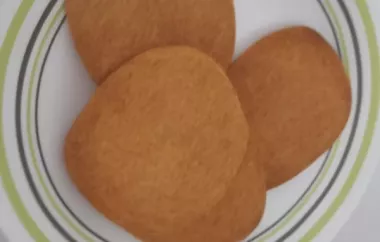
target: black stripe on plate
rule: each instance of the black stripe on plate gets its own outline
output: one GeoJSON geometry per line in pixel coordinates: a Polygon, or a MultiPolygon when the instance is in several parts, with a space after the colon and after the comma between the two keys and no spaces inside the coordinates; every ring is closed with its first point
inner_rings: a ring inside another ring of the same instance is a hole
{"type": "Polygon", "coordinates": [[[316,201],[308,212],[287,232],[281,237],[276,241],[284,241],[296,231],[310,216],[318,207],[323,200],[327,195],[336,181],[340,174],[350,152],[354,138],[355,138],[358,124],[359,120],[359,115],[361,110],[362,98],[363,73],[362,69],[361,54],[360,47],[355,27],[352,18],[348,9],[346,5],[343,0],[337,0],[345,17],[347,21],[352,37],[353,44],[355,52],[357,69],[358,89],[358,101],[356,107],[356,112],[354,118],[353,125],[353,129],[350,134],[348,144],[345,150],[342,158],[332,178],[327,186],[320,196],[316,201]]]}
{"type": "Polygon", "coordinates": [[[318,3],[326,17],[326,18],[328,21],[332,31],[334,37],[335,43],[335,44],[337,47],[338,54],[342,60],[342,52],[339,41],[337,32],[334,25],[332,20],[329,14],[322,1],[323,0],[317,0],[318,3]]]}
{"type": "Polygon", "coordinates": [[[71,235],[61,226],[49,211],[42,199],[33,181],[32,175],[29,168],[26,158],[22,137],[23,133],[21,121],[22,98],[23,86],[25,79],[26,72],[33,48],[40,33],[44,23],[57,2],[56,0],[51,0],[47,5],[36,26],[32,34],[23,57],[18,79],[16,95],[15,122],[18,147],[23,169],[29,185],[32,192],[40,208],[56,230],[68,241],[75,241],[71,235]]]}
{"type": "Polygon", "coordinates": [[[48,59],[52,48],[59,33],[66,19],[66,15],[61,21],[50,43],[46,53],[43,60],[42,66],[40,71],[39,76],[36,94],[35,107],[35,131],[37,142],[38,149],[42,162],[44,170],[47,175],[49,182],[52,187],[55,194],[58,198],[62,204],[69,213],[83,228],[103,242],[107,242],[109,241],[98,234],[93,230],[88,227],[73,211],[68,205],[65,201],[55,185],[46,163],[40,139],[39,128],[39,119],[38,121],[39,106],[40,92],[42,79],[46,65],[48,59]]]}
{"type": "MultiPolygon", "coordinates": [[[[248,242],[252,242],[257,239],[264,235],[274,228],[291,213],[304,198],[309,192],[314,185],[325,167],[330,155],[331,155],[331,149],[330,149],[327,154],[326,158],[324,160],[322,165],[314,178],[307,188],[292,206],[277,220],[261,232],[252,238],[248,240],[248,242]]],[[[330,17],[322,2],[322,0],[317,0],[318,4],[326,17],[334,37],[335,44],[338,52],[339,57],[342,59],[342,52],[338,37],[337,32],[331,18],[330,17]]]]}

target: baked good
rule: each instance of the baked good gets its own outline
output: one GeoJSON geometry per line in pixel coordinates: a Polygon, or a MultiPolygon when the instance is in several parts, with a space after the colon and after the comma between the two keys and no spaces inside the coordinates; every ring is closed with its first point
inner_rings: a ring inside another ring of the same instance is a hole
{"type": "Polygon", "coordinates": [[[93,206],[107,217],[144,241],[184,241],[185,235],[194,232],[202,233],[204,241],[209,241],[223,226],[236,224],[234,212],[226,213],[232,219],[223,221],[222,226],[212,226],[208,221],[215,221],[222,215],[223,209],[240,209],[236,216],[253,209],[243,207],[239,207],[251,202],[250,206],[258,209],[240,230],[235,229],[228,235],[241,236],[258,223],[265,203],[265,182],[258,167],[251,162],[245,163],[249,135],[249,129],[235,91],[222,68],[209,57],[194,48],[179,46],[152,49],[137,56],[114,72],[96,91],[93,97],[74,123],[66,138],[65,149],[66,166],[73,181],[79,190],[90,202],[93,206]],[[210,217],[204,224],[210,224],[210,238],[196,223],[210,217]],[[249,196],[248,202],[239,202],[240,197],[244,199],[249,196]],[[245,187],[247,191],[235,190],[245,187]],[[253,184],[247,184],[248,178],[253,184]]]}
{"type": "Polygon", "coordinates": [[[342,63],[332,47],[315,31],[307,27],[300,26],[283,29],[264,38],[251,46],[228,70],[228,75],[237,91],[248,120],[251,129],[258,133],[267,146],[271,158],[262,161],[267,174],[267,185],[269,189],[282,184],[295,176],[305,169],[334,143],[344,128],[349,116],[351,107],[351,92],[349,79],[342,63]]]}
{"type": "Polygon", "coordinates": [[[199,49],[214,58],[219,64],[225,68],[231,63],[235,42],[235,17],[233,1],[229,0],[205,0],[199,1],[189,0],[185,1],[171,0],[112,0],[65,0],[65,6],[69,25],[76,48],[83,61],[85,66],[96,83],[101,84],[110,74],[118,69],[122,64],[137,55],[152,48],[176,45],[187,45],[199,49]]]}

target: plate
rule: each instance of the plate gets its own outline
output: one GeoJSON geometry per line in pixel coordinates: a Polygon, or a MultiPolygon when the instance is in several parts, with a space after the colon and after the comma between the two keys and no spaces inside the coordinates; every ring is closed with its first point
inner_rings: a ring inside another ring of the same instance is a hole
{"type": "MultiPolygon", "coordinates": [[[[97,213],[76,190],[67,175],[62,156],[63,140],[74,119],[85,105],[95,88],[74,49],[68,28],[62,1],[50,0],[0,0],[0,202],[0,241],[103,241],[136,241],[132,236],[97,213]]],[[[379,114],[380,96],[380,61],[379,57],[380,15],[380,2],[375,0],[235,0],[237,28],[236,58],[252,43],[269,33],[287,26],[306,25],[319,31],[339,54],[351,79],[353,103],[350,119],[339,140],[308,169],[289,182],[268,192],[268,200],[263,220],[245,241],[331,241],[359,202],[378,162],[377,150],[380,144],[379,114]]]]}

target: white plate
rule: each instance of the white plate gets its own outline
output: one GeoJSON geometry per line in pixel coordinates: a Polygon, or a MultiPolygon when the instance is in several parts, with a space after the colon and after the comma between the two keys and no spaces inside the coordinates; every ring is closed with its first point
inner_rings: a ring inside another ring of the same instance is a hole
{"type": "MultiPolygon", "coordinates": [[[[135,241],[131,235],[111,223],[89,206],[85,199],[75,190],[66,173],[62,153],[62,141],[73,120],[83,107],[95,88],[83,67],[73,47],[66,21],[62,1],[34,0],[0,0],[0,195],[0,241],[95,241],[135,241]]],[[[307,170],[288,183],[269,192],[265,215],[260,225],[246,241],[331,241],[359,201],[377,164],[377,151],[380,144],[380,131],[378,125],[380,90],[380,62],[377,36],[380,36],[380,3],[375,0],[235,0],[237,21],[237,36],[236,57],[254,41],[273,31],[286,26],[303,24],[316,29],[333,45],[342,58],[351,79],[354,104],[349,122],[339,141],[307,170]]]]}

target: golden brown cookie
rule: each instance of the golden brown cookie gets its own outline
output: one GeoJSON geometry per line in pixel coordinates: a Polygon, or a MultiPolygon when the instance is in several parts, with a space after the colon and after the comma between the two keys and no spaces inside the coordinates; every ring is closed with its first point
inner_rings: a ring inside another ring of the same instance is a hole
{"type": "Polygon", "coordinates": [[[214,238],[240,238],[253,230],[261,217],[265,201],[265,181],[259,166],[246,157],[249,134],[249,128],[234,89],[224,72],[212,59],[199,51],[188,47],[167,47],[150,50],[134,58],[110,76],[105,83],[98,88],[95,94],[73,125],[66,138],[65,151],[67,169],[78,189],[97,209],[110,219],[145,241],[186,241],[186,236],[197,232],[202,241],[210,241],[214,238]],[[210,227],[196,226],[200,223],[210,227]],[[224,210],[231,210],[224,214],[224,210]]]}
{"type": "Polygon", "coordinates": [[[349,79],[339,58],[329,44],[315,31],[306,27],[295,27],[282,30],[267,36],[251,47],[229,68],[228,74],[239,95],[251,129],[259,133],[271,152],[270,159],[262,161],[267,174],[267,188],[273,188],[289,180],[298,174],[311,164],[314,160],[331,146],[338,137],[345,126],[349,116],[351,105],[351,93],[349,79]]]}
{"type": "Polygon", "coordinates": [[[139,54],[152,48],[173,45],[187,45],[197,48],[210,55],[226,69],[231,62],[234,50],[235,38],[235,14],[232,0],[205,0],[199,1],[189,0],[185,1],[171,0],[90,0],[66,0],[66,9],[68,21],[75,45],[85,65],[93,79],[100,85],[110,73],[117,70],[124,62],[139,54]]]}

